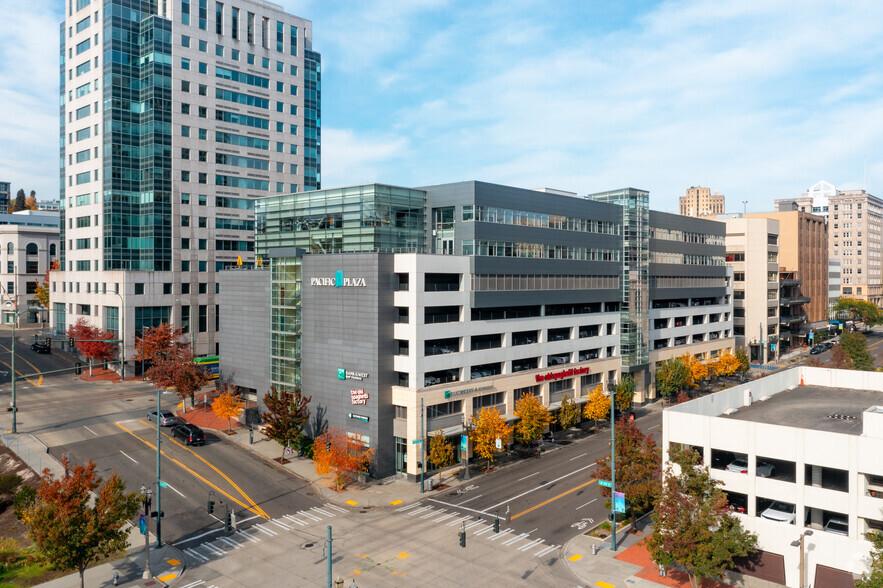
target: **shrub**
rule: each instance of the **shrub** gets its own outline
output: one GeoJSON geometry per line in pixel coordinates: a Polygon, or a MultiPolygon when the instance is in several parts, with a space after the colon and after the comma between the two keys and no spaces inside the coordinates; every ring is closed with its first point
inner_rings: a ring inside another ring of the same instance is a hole
{"type": "Polygon", "coordinates": [[[32,487],[25,485],[15,494],[14,501],[14,512],[19,521],[23,518],[25,511],[34,503],[36,496],[36,492],[32,487]]]}
{"type": "Polygon", "coordinates": [[[22,483],[22,478],[15,473],[0,475],[0,496],[9,494],[13,494],[18,487],[22,483]]]}

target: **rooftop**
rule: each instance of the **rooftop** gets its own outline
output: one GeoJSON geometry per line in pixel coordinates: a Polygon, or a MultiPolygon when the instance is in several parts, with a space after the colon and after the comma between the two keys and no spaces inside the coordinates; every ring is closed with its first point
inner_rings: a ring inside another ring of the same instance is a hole
{"type": "Polygon", "coordinates": [[[784,390],[761,402],[757,397],[750,406],[740,408],[737,412],[729,415],[723,414],[719,417],[769,424],[786,426],[853,435],[861,435],[863,431],[862,413],[870,407],[883,404],[883,392],[879,391],[806,385],[784,390]]]}

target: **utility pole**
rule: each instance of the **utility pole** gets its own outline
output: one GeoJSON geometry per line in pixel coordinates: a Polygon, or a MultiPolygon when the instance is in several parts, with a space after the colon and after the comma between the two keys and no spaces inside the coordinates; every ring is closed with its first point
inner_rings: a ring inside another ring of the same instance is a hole
{"type": "Polygon", "coordinates": [[[327,555],[326,559],[327,565],[326,573],[327,583],[327,588],[332,588],[332,529],[331,525],[327,525],[327,537],[326,541],[327,551],[327,555]]]}
{"type": "Polygon", "coordinates": [[[161,414],[161,389],[157,387],[157,419],[156,423],[157,427],[156,452],[156,511],[157,515],[156,526],[156,541],[155,546],[158,550],[162,545],[161,532],[161,521],[162,517],[161,500],[161,414]]]}
{"type": "Polygon", "coordinates": [[[610,408],[611,440],[611,521],[611,550],[615,552],[617,550],[616,537],[616,522],[615,499],[616,478],[615,459],[615,382],[611,381],[607,383],[611,403],[610,408]]]}
{"type": "Polygon", "coordinates": [[[426,455],[425,446],[426,442],[424,428],[424,400],[421,396],[420,403],[420,439],[421,453],[420,484],[420,492],[425,493],[424,484],[424,474],[426,467],[426,455]]]}

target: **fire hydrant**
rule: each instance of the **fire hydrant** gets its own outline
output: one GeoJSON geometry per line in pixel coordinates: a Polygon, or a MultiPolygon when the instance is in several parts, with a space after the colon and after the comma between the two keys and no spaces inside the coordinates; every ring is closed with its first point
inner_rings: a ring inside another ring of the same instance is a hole
{"type": "Polygon", "coordinates": [[[591,546],[592,553],[593,557],[595,555],[597,555],[597,546],[594,542],[591,546]]]}
{"type": "Polygon", "coordinates": [[[118,571],[114,571],[113,580],[113,586],[118,586],[119,584],[119,575],[118,571]]]}

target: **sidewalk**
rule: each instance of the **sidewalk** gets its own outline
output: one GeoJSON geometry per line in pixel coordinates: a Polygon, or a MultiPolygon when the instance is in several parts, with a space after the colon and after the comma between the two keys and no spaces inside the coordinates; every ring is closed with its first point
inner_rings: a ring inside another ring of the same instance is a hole
{"type": "MultiPolygon", "coordinates": [[[[166,544],[157,550],[153,546],[153,537],[151,536],[150,560],[152,577],[147,579],[142,578],[145,561],[143,542],[143,537],[137,530],[129,542],[141,547],[129,549],[128,555],[113,562],[87,569],[84,576],[85,586],[105,588],[114,585],[114,574],[118,574],[118,586],[133,588],[168,586],[174,584],[174,580],[180,577],[184,570],[184,556],[176,547],[166,544]]],[[[67,576],[41,584],[42,588],[80,588],[79,573],[74,573],[67,576]]]]}

